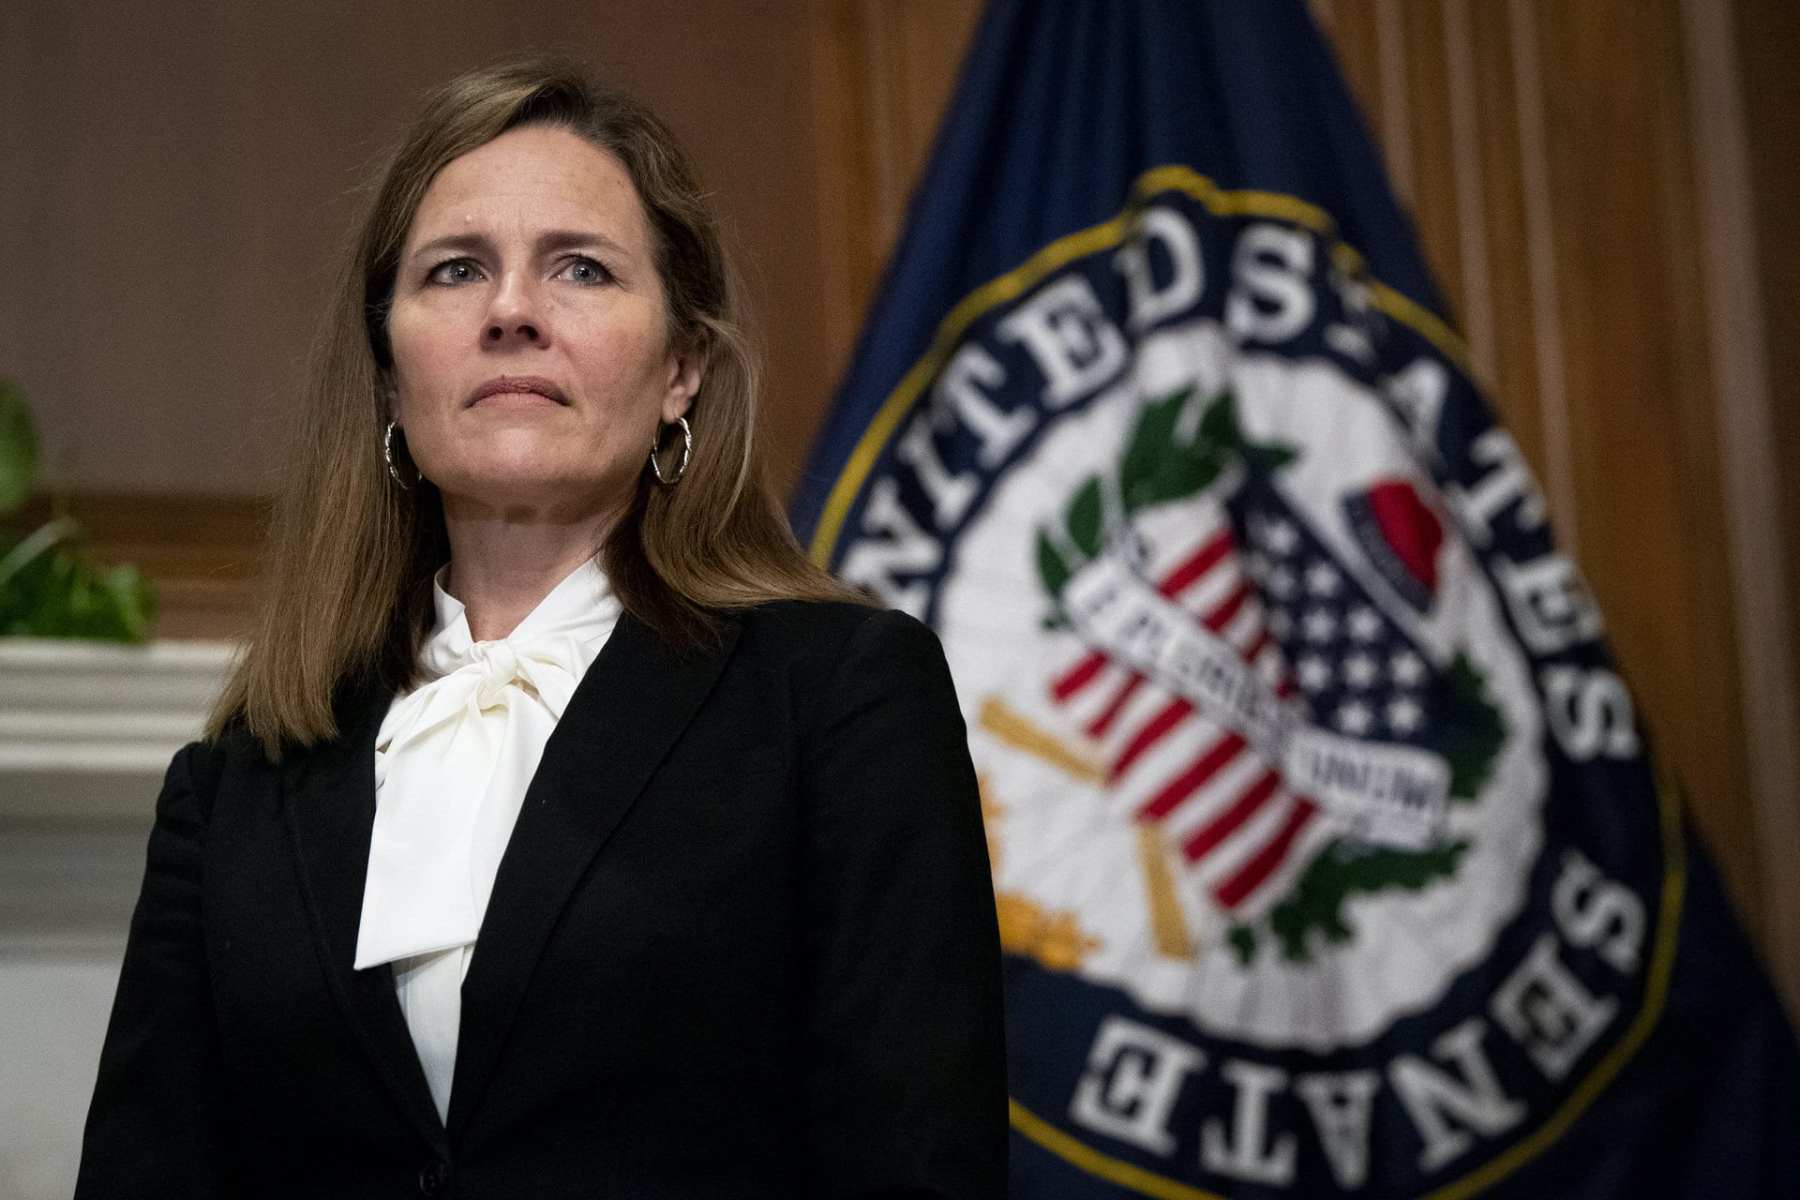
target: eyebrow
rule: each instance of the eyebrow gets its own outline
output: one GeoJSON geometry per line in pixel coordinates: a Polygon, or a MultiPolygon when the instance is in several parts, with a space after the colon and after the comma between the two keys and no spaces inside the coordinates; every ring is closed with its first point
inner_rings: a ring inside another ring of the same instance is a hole
{"type": "MultiPolygon", "coordinates": [[[[573,230],[550,230],[539,235],[535,244],[536,253],[541,254],[591,245],[622,256],[629,255],[623,246],[598,232],[573,230]]],[[[418,247],[411,256],[415,260],[428,254],[448,250],[471,251],[492,249],[492,242],[485,233],[464,233],[441,236],[418,247]]]]}

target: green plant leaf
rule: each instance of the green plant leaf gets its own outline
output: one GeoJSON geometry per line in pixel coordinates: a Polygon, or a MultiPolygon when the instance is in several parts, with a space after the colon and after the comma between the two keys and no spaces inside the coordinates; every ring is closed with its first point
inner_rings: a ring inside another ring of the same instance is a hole
{"type": "Polygon", "coordinates": [[[1279,468],[1286,465],[1298,456],[1296,451],[1290,447],[1273,443],[1246,443],[1242,452],[1247,468],[1254,474],[1269,475],[1279,468]]]}
{"type": "Polygon", "coordinates": [[[77,539],[71,535],[28,557],[0,585],[0,635],[79,638],[140,643],[149,636],[156,606],[153,590],[135,567],[121,566],[103,571],[89,561],[77,539]]]}
{"type": "Polygon", "coordinates": [[[1072,572],[1060,553],[1046,533],[1040,528],[1036,541],[1036,556],[1039,573],[1046,590],[1053,597],[1059,597],[1072,572]]]}
{"type": "Polygon", "coordinates": [[[1162,397],[1146,399],[1119,463],[1118,477],[1121,495],[1131,496],[1157,475],[1173,446],[1175,428],[1181,412],[1193,393],[1193,387],[1185,387],[1162,397]]]}
{"type": "Polygon", "coordinates": [[[1218,393],[1207,403],[1194,436],[1183,443],[1176,436],[1181,414],[1193,395],[1190,387],[1146,403],[1121,462],[1120,485],[1123,506],[1127,515],[1153,505],[1182,499],[1207,489],[1233,462],[1242,461],[1251,472],[1269,473],[1297,457],[1293,449],[1284,445],[1246,442],[1238,422],[1235,398],[1229,391],[1218,393]]]}
{"type": "MultiPolygon", "coordinates": [[[[1268,913],[1267,924],[1286,961],[1311,962],[1321,940],[1327,944],[1342,944],[1356,935],[1343,909],[1351,896],[1393,889],[1417,891],[1436,880],[1453,875],[1470,843],[1461,840],[1418,851],[1355,843],[1340,839],[1329,844],[1310,862],[1291,891],[1268,913]]],[[[1256,944],[1248,940],[1235,947],[1241,955],[1256,944]]]]}
{"type": "Polygon", "coordinates": [[[1211,445],[1234,449],[1241,447],[1244,442],[1238,422],[1234,395],[1228,391],[1214,398],[1201,418],[1198,441],[1211,445]]]}
{"type": "Polygon", "coordinates": [[[1088,558],[1096,557],[1100,553],[1104,528],[1104,506],[1101,481],[1097,476],[1088,479],[1077,491],[1067,506],[1066,527],[1072,542],[1088,558]]]}
{"type": "Polygon", "coordinates": [[[0,515],[12,512],[21,506],[29,495],[35,478],[37,452],[34,426],[23,397],[16,385],[6,380],[0,380],[0,515]]]}
{"type": "Polygon", "coordinates": [[[1229,403],[1228,393],[1213,400],[1197,436],[1185,442],[1176,440],[1176,429],[1182,411],[1190,401],[1193,389],[1186,388],[1149,403],[1133,432],[1126,458],[1133,464],[1129,472],[1121,468],[1121,493],[1127,514],[1156,504],[1188,497],[1210,485],[1228,464],[1237,443],[1216,438],[1208,426],[1220,405],[1229,403]]]}
{"type": "Polygon", "coordinates": [[[1487,694],[1481,676],[1465,655],[1459,654],[1446,673],[1444,684],[1448,696],[1440,711],[1441,749],[1451,768],[1449,791],[1452,800],[1473,800],[1490,779],[1498,756],[1505,743],[1507,728],[1503,715],[1487,694]]]}
{"type": "Polygon", "coordinates": [[[119,565],[106,572],[103,583],[108,602],[107,609],[121,640],[141,643],[148,638],[156,609],[155,595],[148,582],[134,565],[119,565]]]}

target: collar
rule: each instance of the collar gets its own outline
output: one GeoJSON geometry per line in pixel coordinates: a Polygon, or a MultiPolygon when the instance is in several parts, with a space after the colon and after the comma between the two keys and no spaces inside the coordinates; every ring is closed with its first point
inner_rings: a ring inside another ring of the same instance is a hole
{"type": "Polygon", "coordinates": [[[616,623],[622,606],[596,559],[590,557],[571,570],[505,638],[478,643],[471,636],[464,604],[444,588],[451,563],[444,564],[433,575],[434,626],[421,649],[420,660],[429,678],[436,679],[468,664],[477,654],[476,648],[569,636],[588,652],[582,657],[589,660],[616,623]]]}

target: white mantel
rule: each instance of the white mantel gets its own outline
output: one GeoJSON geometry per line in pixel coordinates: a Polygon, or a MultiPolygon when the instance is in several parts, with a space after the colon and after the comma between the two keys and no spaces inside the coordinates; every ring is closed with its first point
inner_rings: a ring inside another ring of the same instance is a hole
{"type": "Polygon", "coordinates": [[[0,638],[0,821],[21,819],[58,823],[147,818],[162,776],[176,750],[197,736],[210,705],[220,689],[235,646],[226,642],[166,641],[134,646],[57,639],[0,638]]]}
{"type": "Polygon", "coordinates": [[[162,778],[175,751],[198,735],[234,653],[233,643],[168,641],[132,646],[71,640],[0,638],[0,952],[74,945],[122,948],[126,921],[141,877],[144,848],[162,778]]]}

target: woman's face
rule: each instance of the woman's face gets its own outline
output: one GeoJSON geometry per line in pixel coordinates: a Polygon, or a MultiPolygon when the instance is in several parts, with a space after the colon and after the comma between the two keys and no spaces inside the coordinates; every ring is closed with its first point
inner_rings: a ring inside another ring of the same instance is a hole
{"type": "Polygon", "coordinates": [[[460,502],[482,510],[542,514],[573,520],[625,506],[659,425],[684,414],[699,384],[698,368],[668,342],[664,291],[656,268],[647,218],[626,170],[615,157],[565,129],[522,126],[446,164],[430,184],[404,241],[387,326],[393,357],[394,411],[413,459],[453,507],[460,502]]]}

